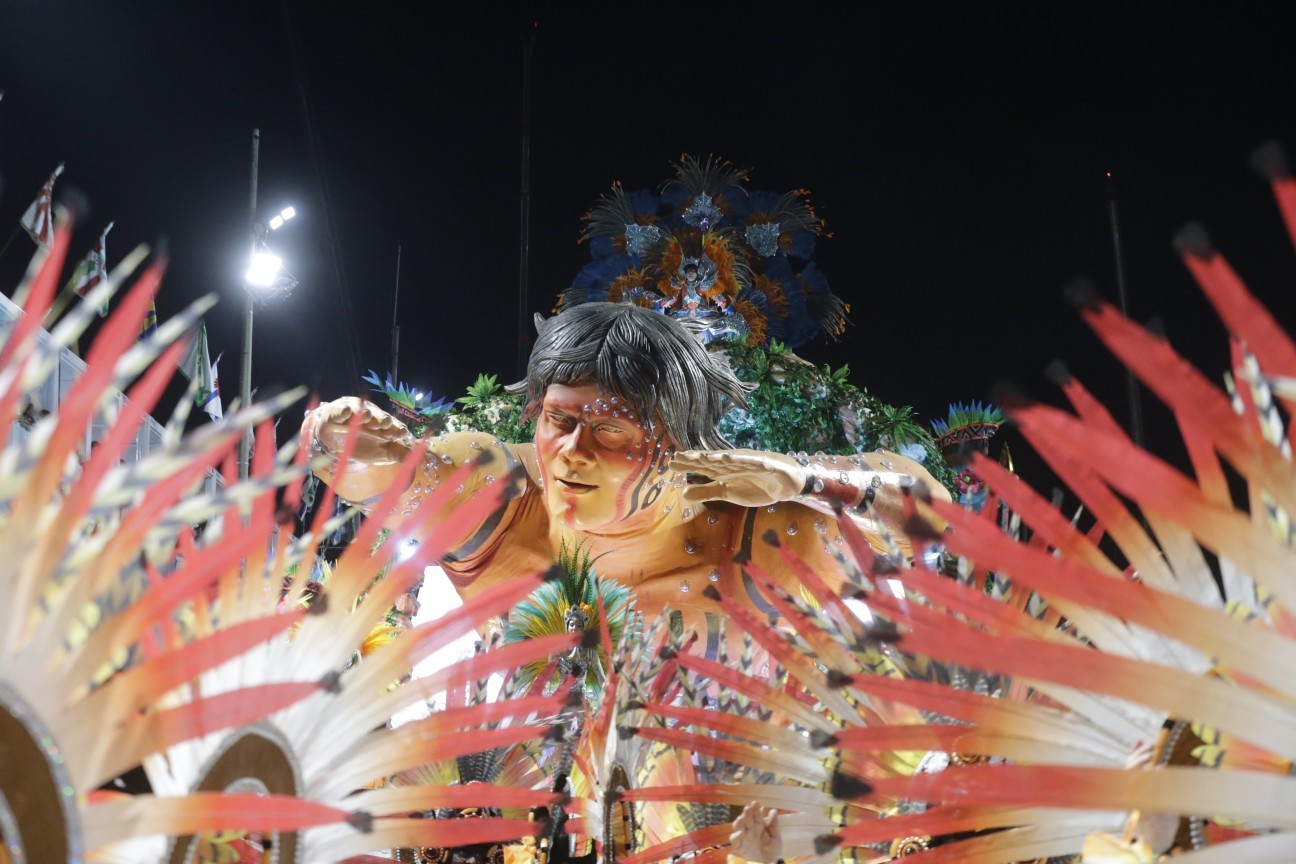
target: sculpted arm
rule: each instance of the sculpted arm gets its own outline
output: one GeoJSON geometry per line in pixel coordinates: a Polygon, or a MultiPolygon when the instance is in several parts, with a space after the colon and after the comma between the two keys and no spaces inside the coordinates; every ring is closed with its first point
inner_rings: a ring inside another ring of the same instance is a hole
{"type": "Polygon", "coordinates": [[[834,515],[837,503],[865,529],[880,526],[890,529],[899,528],[904,518],[903,490],[923,483],[930,495],[948,501],[951,495],[919,462],[885,450],[851,456],[790,457],[783,454],[751,450],[685,451],[674,456],[673,468],[690,476],[684,497],[694,501],[722,500],[748,507],[759,507],[792,500],[826,515],[834,515]]]}
{"type": "MultiPolygon", "coordinates": [[[[343,498],[366,514],[397,477],[402,463],[412,448],[422,448],[423,456],[396,509],[394,519],[417,507],[446,480],[458,476],[457,484],[443,510],[447,513],[482,489],[496,485],[510,496],[503,506],[522,494],[526,482],[519,466],[529,445],[506,445],[480,432],[459,432],[425,440],[415,439],[401,421],[362,398],[346,397],[318,407],[305,418],[301,433],[315,459],[313,472],[343,498]],[[347,468],[338,481],[338,462],[354,415],[360,415],[356,444],[347,468]],[[465,465],[471,466],[466,476],[457,474],[457,469],[465,465]],[[515,475],[521,482],[511,483],[515,475]]],[[[463,540],[477,533],[469,529],[463,540]]]]}

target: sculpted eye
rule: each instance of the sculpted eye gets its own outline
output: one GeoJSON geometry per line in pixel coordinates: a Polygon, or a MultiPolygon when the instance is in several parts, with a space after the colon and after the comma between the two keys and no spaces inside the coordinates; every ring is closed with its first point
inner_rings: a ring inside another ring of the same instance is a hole
{"type": "Polygon", "coordinates": [[[574,427],[574,418],[568,415],[551,411],[546,414],[547,419],[555,425],[564,430],[574,427]]]}

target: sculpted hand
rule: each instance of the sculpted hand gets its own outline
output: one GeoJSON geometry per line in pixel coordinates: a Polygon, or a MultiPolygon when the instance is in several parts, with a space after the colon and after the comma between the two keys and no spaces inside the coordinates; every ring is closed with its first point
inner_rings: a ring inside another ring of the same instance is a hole
{"type": "Polygon", "coordinates": [[[697,502],[719,500],[749,507],[756,507],[791,500],[801,494],[806,482],[806,471],[795,460],[782,454],[740,449],[716,451],[685,451],[676,454],[672,461],[672,469],[690,475],[689,484],[683,491],[684,499],[697,502]]]}
{"type": "Polygon", "coordinates": [[[733,824],[734,830],[730,837],[731,846],[730,853],[739,858],[759,864],[771,864],[782,859],[782,843],[777,811],[772,809],[763,812],[756,801],[746,806],[739,817],[733,824]]]}
{"type": "Polygon", "coordinates": [[[354,461],[369,465],[399,463],[414,445],[414,439],[405,425],[398,419],[374,405],[356,397],[345,397],[320,406],[307,417],[303,425],[303,434],[313,434],[321,447],[329,454],[341,453],[353,417],[357,414],[362,416],[352,457],[354,461]]]}

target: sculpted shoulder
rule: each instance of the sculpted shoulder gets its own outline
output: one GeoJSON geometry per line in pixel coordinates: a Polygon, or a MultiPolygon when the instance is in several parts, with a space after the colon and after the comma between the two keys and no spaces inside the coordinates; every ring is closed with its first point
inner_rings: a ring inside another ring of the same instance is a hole
{"type": "Polygon", "coordinates": [[[429,493],[448,482],[452,482],[454,497],[470,496],[479,490],[499,484],[506,484],[508,499],[518,497],[530,482],[526,462],[530,445],[507,444],[488,434],[471,431],[464,431],[433,436],[421,442],[425,449],[423,463],[417,471],[411,490],[415,495],[429,493]]]}
{"type": "Polygon", "coordinates": [[[843,543],[836,519],[797,502],[782,502],[778,504],[757,508],[754,521],[751,554],[759,564],[772,563],[778,558],[777,571],[787,571],[774,544],[787,547],[808,564],[817,569],[826,562],[833,569],[837,569],[835,561],[825,562],[825,558],[833,558],[833,549],[843,543]]]}

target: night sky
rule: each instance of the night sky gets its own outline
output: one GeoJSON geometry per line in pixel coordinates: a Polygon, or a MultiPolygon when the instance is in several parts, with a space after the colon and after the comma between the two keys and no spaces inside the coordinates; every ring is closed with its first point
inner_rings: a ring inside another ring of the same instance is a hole
{"type": "MultiPolygon", "coordinates": [[[[1267,189],[1247,164],[1254,147],[1272,138],[1295,150],[1293,13],[1283,5],[1132,3],[755,3],[346,4],[342,3],[0,3],[0,243],[56,163],[67,161],[60,191],[75,189],[91,204],[73,239],[77,258],[111,219],[110,264],[137,242],[167,236],[172,264],[157,304],[164,319],[207,291],[225,298],[207,319],[227,401],[237,393],[252,128],[261,129],[259,217],[293,203],[301,215],[272,240],[300,284],[291,297],[257,311],[253,384],[268,389],[306,382],[327,398],[365,390],[356,375],[389,369],[397,245],[403,246],[400,280],[401,378],[436,395],[458,396],[479,371],[516,376],[523,43],[534,34],[530,310],[546,312],[589,256],[577,242],[582,214],[615,179],[632,188],[661,184],[680,153],[717,154],[750,168],[753,189],[809,188],[834,237],[821,242],[815,259],[852,310],[852,326],[840,343],[809,343],[798,352],[815,363],[851,364],[853,380],[889,402],[914,405],[924,418],[942,416],[949,401],[985,398],[1004,379],[1039,399],[1058,400],[1042,369],[1059,357],[1124,418],[1124,379],[1061,297],[1061,287],[1082,275],[1113,299],[1116,289],[1103,175],[1110,170],[1118,182],[1131,314],[1162,319],[1170,339],[1216,379],[1228,357],[1223,332],[1169,246],[1182,224],[1198,219],[1284,325],[1296,329],[1296,258],[1267,189]]],[[[0,279],[12,287],[33,248],[20,234],[0,259],[0,279]]],[[[1149,406],[1150,437],[1165,418],[1149,406]]]]}

